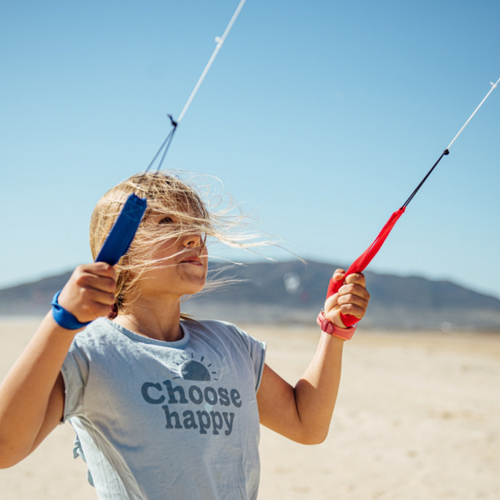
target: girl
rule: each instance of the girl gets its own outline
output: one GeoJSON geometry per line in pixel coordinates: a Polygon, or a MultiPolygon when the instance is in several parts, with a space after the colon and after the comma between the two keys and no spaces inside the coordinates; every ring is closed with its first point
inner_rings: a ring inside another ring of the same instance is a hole
{"type": "MultiPolygon", "coordinates": [[[[265,364],[265,345],[227,322],[194,320],[180,313],[181,297],[202,291],[207,277],[207,236],[231,245],[246,245],[230,237],[231,225],[223,214],[211,213],[193,188],[170,175],[159,173],[136,175],[109,191],[99,202],[91,219],[91,245],[94,259],[129,193],[147,189],[148,209],[128,253],[115,268],[100,262],[77,267],[29,344],[0,387],[0,467],[10,467],[29,455],[60,422],[68,420],[77,434],[77,451],[86,461],[99,499],[249,500],[257,498],[259,479],[259,422],[294,441],[305,444],[319,443],[326,439],[339,386],[343,340],[352,336],[352,329],[343,328],[340,312],[362,318],[370,301],[363,275],[349,275],[338,293],[326,301],[319,322],[323,330],[315,357],[294,388],[265,364]]],[[[338,269],[333,278],[343,280],[344,272],[338,269]]]]}

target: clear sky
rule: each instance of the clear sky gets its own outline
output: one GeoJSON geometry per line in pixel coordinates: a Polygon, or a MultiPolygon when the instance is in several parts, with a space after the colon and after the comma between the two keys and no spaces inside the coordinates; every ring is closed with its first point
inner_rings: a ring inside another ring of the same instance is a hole
{"type": "MultiPolygon", "coordinates": [[[[165,166],[218,177],[247,211],[259,213],[262,230],[281,238],[287,247],[302,257],[348,265],[369,245],[392,212],[401,206],[500,75],[500,2],[496,0],[347,1],[315,0],[248,0],[240,16],[177,133],[165,166]]],[[[234,10],[239,0],[106,0],[68,1],[4,0],[0,2],[0,140],[2,184],[0,203],[0,287],[8,286],[65,271],[91,259],[88,244],[88,223],[93,207],[103,193],[123,179],[145,168],[170,129],[166,113],[178,116],[234,10]]],[[[420,191],[369,268],[374,271],[449,280],[500,297],[500,196],[500,92],[497,88],[420,191]]],[[[291,255],[276,250],[267,253],[283,261],[291,255]]]]}

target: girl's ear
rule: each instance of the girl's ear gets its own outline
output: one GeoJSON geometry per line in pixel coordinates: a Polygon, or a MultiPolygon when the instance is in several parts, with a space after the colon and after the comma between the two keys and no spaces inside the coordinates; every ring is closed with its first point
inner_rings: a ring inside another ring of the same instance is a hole
{"type": "Polygon", "coordinates": [[[116,303],[114,303],[111,307],[111,309],[107,316],[107,319],[111,320],[115,319],[118,315],[118,307],[116,303]]]}

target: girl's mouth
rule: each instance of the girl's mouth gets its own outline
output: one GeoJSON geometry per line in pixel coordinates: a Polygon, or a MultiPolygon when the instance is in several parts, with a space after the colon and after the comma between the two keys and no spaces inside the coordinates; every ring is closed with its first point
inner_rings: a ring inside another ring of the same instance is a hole
{"type": "Polygon", "coordinates": [[[180,264],[189,264],[198,266],[203,267],[203,263],[202,263],[201,259],[197,258],[188,258],[190,259],[186,259],[180,262],[180,264]]]}

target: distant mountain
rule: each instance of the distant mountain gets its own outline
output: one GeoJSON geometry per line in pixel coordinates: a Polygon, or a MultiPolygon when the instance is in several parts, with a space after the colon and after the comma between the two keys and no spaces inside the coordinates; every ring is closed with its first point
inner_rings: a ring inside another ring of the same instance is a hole
{"type": "MultiPolygon", "coordinates": [[[[335,265],[313,262],[290,261],[279,263],[262,262],[230,267],[215,266],[210,269],[210,275],[219,285],[186,301],[182,310],[201,318],[217,318],[239,323],[257,323],[314,324],[316,316],[324,302],[327,286],[335,265]]],[[[363,322],[364,328],[470,330],[489,330],[500,331],[500,300],[467,289],[447,281],[433,281],[418,277],[404,277],[365,272],[371,297],[369,309],[363,322]]],[[[53,295],[68,280],[70,272],[38,281],[0,290],[0,315],[41,315],[47,311],[53,295]]]]}
{"type": "Polygon", "coordinates": [[[52,299],[55,293],[63,287],[71,275],[71,271],[63,274],[54,276],[8,288],[0,290],[0,315],[14,315],[18,316],[29,315],[44,315],[49,310],[52,299]]]}
{"type": "MultiPolygon", "coordinates": [[[[184,310],[200,317],[214,317],[236,322],[268,323],[272,322],[314,324],[318,312],[323,305],[328,284],[333,271],[339,266],[324,263],[292,261],[280,263],[257,263],[233,268],[220,272],[218,278],[222,280],[233,278],[241,281],[194,297],[186,302],[184,310]]],[[[371,298],[369,309],[363,321],[364,327],[373,328],[409,329],[500,330],[500,300],[467,289],[447,281],[433,281],[418,277],[403,277],[369,272],[365,273],[371,298]]]]}

